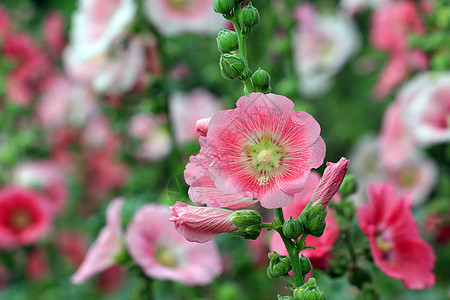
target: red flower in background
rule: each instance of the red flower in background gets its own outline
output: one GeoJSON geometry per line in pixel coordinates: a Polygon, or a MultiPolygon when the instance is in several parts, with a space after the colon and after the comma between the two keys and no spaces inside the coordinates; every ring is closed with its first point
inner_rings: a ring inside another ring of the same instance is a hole
{"type": "Polygon", "coordinates": [[[375,264],[388,276],[394,278],[401,279],[404,285],[409,289],[424,289],[433,286],[435,282],[435,276],[432,272],[435,261],[435,257],[432,247],[423,240],[420,235],[417,224],[411,212],[412,200],[408,194],[397,198],[395,189],[390,183],[374,183],[369,186],[368,191],[369,203],[362,204],[357,211],[357,215],[360,226],[362,230],[368,237],[375,264]]]}

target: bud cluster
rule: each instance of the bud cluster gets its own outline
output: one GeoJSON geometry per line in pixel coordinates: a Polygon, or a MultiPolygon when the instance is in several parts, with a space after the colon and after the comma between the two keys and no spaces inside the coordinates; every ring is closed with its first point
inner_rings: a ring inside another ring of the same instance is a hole
{"type": "Polygon", "coordinates": [[[228,233],[234,236],[238,236],[245,239],[257,239],[260,233],[262,226],[262,218],[259,212],[254,210],[242,210],[236,211],[230,216],[232,221],[240,230],[235,231],[228,233]]]}
{"type": "Polygon", "coordinates": [[[270,260],[269,266],[268,266],[267,270],[267,274],[269,278],[274,279],[278,278],[286,274],[292,269],[291,262],[290,258],[287,256],[281,255],[276,252],[272,253],[269,253],[268,256],[270,260]]]}
{"type": "Polygon", "coordinates": [[[327,298],[326,297],[323,292],[319,289],[314,278],[310,278],[307,283],[296,289],[293,293],[293,299],[298,300],[324,300],[327,298]]]}

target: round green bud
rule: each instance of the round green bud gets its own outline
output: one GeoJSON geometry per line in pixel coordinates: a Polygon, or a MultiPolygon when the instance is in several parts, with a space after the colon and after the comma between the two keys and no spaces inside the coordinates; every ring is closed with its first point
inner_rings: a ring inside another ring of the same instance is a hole
{"type": "Polygon", "coordinates": [[[312,268],[310,260],[302,254],[300,257],[300,268],[303,275],[305,275],[310,272],[312,268]]]}
{"type": "Polygon", "coordinates": [[[269,253],[270,262],[268,267],[267,270],[267,275],[272,279],[278,278],[288,273],[292,268],[290,258],[286,256],[280,255],[276,252],[273,253],[269,253]]]}
{"type": "Polygon", "coordinates": [[[239,22],[242,26],[250,28],[258,24],[260,20],[260,16],[258,10],[254,7],[253,6],[251,2],[241,10],[239,14],[239,22]]]}
{"type": "Polygon", "coordinates": [[[305,233],[316,237],[320,237],[323,233],[326,225],[326,221],[327,211],[326,207],[322,207],[321,204],[313,207],[310,202],[302,212],[298,219],[302,223],[305,233]]]}
{"type": "Polygon", "coordinates": [[[234,79],[239,77],[243,74],[245,67],[244,61],[242,60],[240,56],[236,55],[228,54],[222,54],[220,60],[220,65],[222,76],[226,79],[234,79]]]}
{"type": "Polygon", "coordinates": [[[346,175],[345,175],[344,179],[339,189],[339,193],[342,197],[346,197],[356,192],[358,185],[356,179],[353,174],[348,174],[346,175]]]}
{"type": "Polygon", "coordinates": [[[221,29],[216,39],[218,48],[221,53],[227,53],[238,50],[238,37],[236,33],[236,32],[230,30],[222,29],[221,29]]]}
{"type": "Polygon", "coordinates": [[[299,236],[303,234],[303,228],[301,222],[298,220],[294,220],[291,216],[283,225],[282,231],[285,236],[291,239],[298,239],[299,236]]]}
{"type": "Polygon", "coordinates": [[[251,78],[252,83],[256,90],[257,91],[265,93],[269,93],[271,90],[270,83],[271,79],[269,73],[264,70],[260,68],[258,68],[258,70],[254,72],[251,78]]]}
{"type": "Polygon", "coordinates": [[[229,14],[234,8],[235,4],[235,0],[214,0],[213,4],[213,8],[216,13],[227,14],[229,14]]]}

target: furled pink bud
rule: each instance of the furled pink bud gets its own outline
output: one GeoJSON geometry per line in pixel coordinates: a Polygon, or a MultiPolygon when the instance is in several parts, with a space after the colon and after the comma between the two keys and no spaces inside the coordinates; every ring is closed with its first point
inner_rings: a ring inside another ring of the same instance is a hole
{"type": "Polygon", "coordinates": [[[347,165],[349,160],[343,157],[336,163],[327,162],[327,166],[320,181],[313,194],[310,201],[312,204],[312,206],[321,205],[327,205],[328,203],[338,190],[344,178],[347,171],[347,165]]]}
{"type": "Polygon", "coordinates": [[[188,241],[193,242],[203,243],[213,238],[220,233],[236,231],[240,229],[232,222],[232,216],[233,211],[220,208],[192,206],[178,201],[172,208],[172,214],[169,220],[170,221],[174,222],[176,230],[188,240],[188,241]]]}
{"type": "Polygon", "coordinates": [[[196,132],[201,136],[202,136],[206,137],[208,129],[208,125],[211,119],[212,118],[203,118],[196,121],[196,132]]]}

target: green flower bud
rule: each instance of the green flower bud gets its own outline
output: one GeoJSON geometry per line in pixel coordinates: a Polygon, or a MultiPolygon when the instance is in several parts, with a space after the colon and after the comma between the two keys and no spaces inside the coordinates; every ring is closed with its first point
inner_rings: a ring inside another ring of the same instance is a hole
{"type": "Polygon", "coordinates": [[[235,4],[235,0],[214,0],[213,4],[213,8],[216,13],[227,14],[229,14],[234,8],[235,4]]]}
{"type": "Polygon", "coordinates": [[[264,70],[260,68],[258,68],[258,70],[254,72],[251,78],[253,85],[258,92],[268,93],[271,91],[270,82],[271,79],[269,73],[264,70]]]}
{"type": "Polygon", "coordinates": [[[239,77],[243,74],[245,67],[245,65],[243,61],[240,56],[236,55],[228,54],[222,54],[220,60],[220,65],[222,76],[226,79],[234,79],[239,77]]]}
{"type": "Polygon", "coordinates": [[[292,239],[298,239],[299,236],[303,234],[303,228],[301,222],[298,220],[294,220],[291,216],[283,225],[282,231],[285,236],[292,239]]]}
{"type": "Polygon", "coordinates": [[[293,297],[289,296],[284,296],[278,295],[277,298],[279,300],[295,300],[293,297]]]}
{"type": "Polygon", "coordinates": [[[282,255],[280,255],[276,252],[268,254],[270,261],[269,265],[267,269],[267,275],[272,279],[278,278],[286,274],[292,269],[291,264],[290,258],[286,256],[282,255]]]}
{"type": "Polygon", "coordinates": [[[310,272],[312,268],[310,260],[302,254],[300,257],[300,268],[303,275],[305,275],[310,272]]]}
{"type": "Polygon", "coordinates": [[[353,174],[347,174],[344,178],[344,179],[339,189],[339,193],[342,197],[346,197],[356,192],[358,185],[356,179],[353,174]]]}
{"type": "Polygon", "coordinates": [[[314,278],[310,278],[307,283],[303,285],[295,290],[294,289],[293,295],[295,300],[323,300],[327,299],[323,292],[319,289],[314,278]]]}
{"type": "Polygon", "coordinates": [[[255,239],[259,236],[262,226],[262,217],[258,211],[250,210],[239,210],[241,211],[236,211],[231,215],[231,219],[234,224],[241,229],[230,233],[229,234],[234,236],[238,236],[245,239],[255,239]]]}
{"type": "Polygon", "coordinates": [[[253,6],[251,2],[241,10],[239,14],[239,23],[244,27],[243,29],[247,32],[243,32],[246,33],[250,32],[251,27],[255,26],[255,25],[259,24],[260,18],[258,10],[254,7],[253,6]]]}
{"type": "Polygon", "coordinates": [[[308,234],[316,237],[320,237],[322,235],[326,225],[326,220],[327,211],[326,207],[321,205],[313,206],[309,203],[302,212],[298,219],[303,225],[304,231],[308,234]]]}
{"type": "Polygon", "coordinates": [[[226,53],[239,50],[238,49],[238,37],[236,33],[236,32],[230,30],[222,29],[221,29],[216,39],[218,48],[221,53],[226,53]]]}

